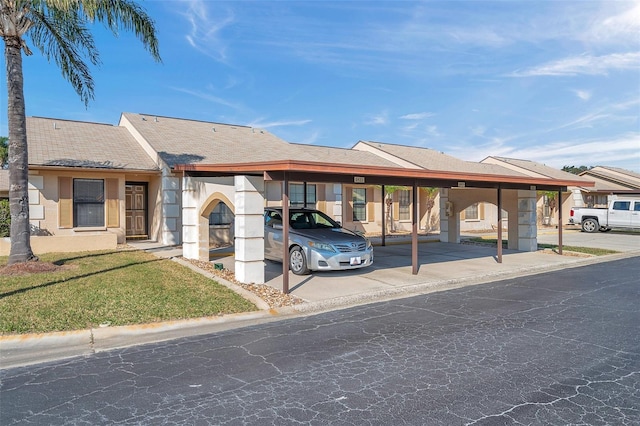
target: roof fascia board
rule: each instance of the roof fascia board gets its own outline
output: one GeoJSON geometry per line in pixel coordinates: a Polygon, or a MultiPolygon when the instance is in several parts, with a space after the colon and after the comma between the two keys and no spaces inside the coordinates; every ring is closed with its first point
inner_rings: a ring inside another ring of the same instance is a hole
{"type": "Polygon", "coordinates": [[[524,184],[532,186],[542,185],[555,187],[574,186],[594,186],[581,181],[545,178],[539,178],[527,176],[513,176],[486,174],[474,174],[458,172],[437,171],[421,169],[416,169],[381,167],[362,165],[344,165],[332,163],[324,163],[290,160],[275,161],[248,163],[220,164],[186,164],[173,166],[175,171],[194,172],[221,172],[238,174],[264,172],[274,174],[273,172],[290,172],[330,174],[339,175],[370,176],[433,180],[438,181],[454,181],[466,186],[467,182],[479,182],[495,184],[524,184]]]}

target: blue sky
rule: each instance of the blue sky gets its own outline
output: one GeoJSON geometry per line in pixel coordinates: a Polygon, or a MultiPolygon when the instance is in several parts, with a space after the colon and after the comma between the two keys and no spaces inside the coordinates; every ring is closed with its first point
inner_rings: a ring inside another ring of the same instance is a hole
{"type": "MultiPolygon", "coordinates": [[[[95,99],[87,109],[54,65],[48,63],[37,53],[24,59],[27,115],[116,124],[122,111],[261,127],[290,142],[351,148],[360,139],[432,148],[466,160],[478,161],[489,155],[528,159],[559,168],[565,165],[610,165],[640,172],[640,1],[390,1],[230,1],[178,0],[139,2],[156,21],[163,64],[156,64],[132,36],[122,33],[118,39],[97,26],[95,34],[103,65],[92,72],[96,83],[95,99]]],[[[5,114],[0,119],[0,134],[7,134],[5,114]]],[[[2,96],[0,105],[6,111],[6,95],[2,96]]]]}

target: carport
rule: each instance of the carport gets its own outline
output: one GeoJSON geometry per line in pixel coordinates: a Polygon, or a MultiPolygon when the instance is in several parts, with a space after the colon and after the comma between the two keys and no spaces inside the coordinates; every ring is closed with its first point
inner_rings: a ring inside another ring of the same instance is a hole
{"type": "MultiPolygon", "coordinates": [[[[521,251],[533,251],[537,250],[536,233],[536,191],[553,191],[558,193],[559,199],[568,186],[585,186],[584,181],[541,178],[521,175],[432,170],[427,169],[291,160],[222,164],[191,164],[175,165],[174,172],[183,172],[183,188],[194,187],[186,182],[191,179],[218,177],[231,177],[235,178],[236,222],[236,278],[243,282],[255,282],[257,267],[262,268],[262,276],[264,280],[264,255],[262,237],[262,212],[264,201],[260,204],[260,189],[266,180],[283,182],[282,206],[284,218],[289,216],[289,182],[317,182],[347,184],[363,184],[380,186],[383,193],[385,185],[412,187],[412,208],[411,257],[412,274],[417,275],[419,270],[418,251],[418,187],[435,187],[443,189],[440,201],[442,242],[459,242],[455,202],[459,192],[477,189],[490,190],[498,208],[496,261],[501,264],[503,255],[502,238],[503,226],[501,213],[504,208],[517,214],[517,221],[509,224],[509,247],[521,251]],[[260,249],[262,256],[256,254],[260,249]]],[[[282,282],[282,292],[289,293],[288,247],[283,246],[282,282]]],[[[288,221],[283,222],[283,240],[288,241],[289,226],[288,221]]],[[[558,226],[559,253],[562,254],[562,226],[558,226]]],[[[381,243],[385,246],[385,227],[383,218],[381,243]]],[[[183,209],[192,207],[185,199],[183,194],[183,209]]],[[[562,223],[562,213],[560,208],[559,213],[558,223],[562,223]]],[[[185,252],[185,257],[192,256],[185,252]]]]}

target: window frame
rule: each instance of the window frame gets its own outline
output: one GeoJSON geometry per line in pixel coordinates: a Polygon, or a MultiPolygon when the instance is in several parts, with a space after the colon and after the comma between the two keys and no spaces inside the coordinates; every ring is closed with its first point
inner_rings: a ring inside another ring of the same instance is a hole
{"type": "MultiPolygon", "coordinates": [[[[289,183],[289,206],[294,207],[301,208],[305,206],[304,199],[304,184],[298,183],[289,183]]],[[[308,206],[315,207],[317,202],[317,188],[316,184],[307,184],[306,204],[307,208],[308,206]]]]}
{"type": "Polygon", "coordinates": [[[403,221],[411,221],[411,189],[399,189],[398,192],[398,220],[403,221]]]}
{"type": "Polygon", "coordinates": [[[234,215],[231,209],[223,201],[219,201],[217,205],[214,208],[209,215],[209,226],[229,226],[233,224],[234,220],[234,215]],[[230,222],[222,222],[223,218],[228,217],[226,216],[230,217],[230,222]],[[217,224],[213,218],[217,216],[221,217],[217,224]],[[215,211],[218,209],[222,209],[223,205],[225,210],[226,211],[215,211]]]}
{"type": "Polygon", "coordinates": [[[73,228],[106,228],[106,204],[105,202],[106,188],[104,179],[82,178],[73,178],[72,185],[73,220],[73,228]],[[101,183],[101,193],[96,194],[95,200],[79,198],[78,192],[83,192],[77,186],[84,182],[101,183]],[[92,218],[87,215],[92,215],[92,211],[80,212],[86,208],[90,209],[90,205],[98,207],[97,214],[93,215],[95,222],[91,222],[88,220],[92,218]]]}
{"type": "Polygon", "coordinates": [[[465,215],[465,221],[479,221],[480,219],[480,213],[479,202],[476,202],[467,207],[464,211],[465,215]],[[470,214],[470,212],[474,212],[475,210],[475,214],[470,214]]]}
{"type": "Polygon", "coordinates": [[[352,188],[352,220],[355,222],[367,222],[367,188],[352,188]],[[357,196],[355,194],[363,194],[357,196]]]}

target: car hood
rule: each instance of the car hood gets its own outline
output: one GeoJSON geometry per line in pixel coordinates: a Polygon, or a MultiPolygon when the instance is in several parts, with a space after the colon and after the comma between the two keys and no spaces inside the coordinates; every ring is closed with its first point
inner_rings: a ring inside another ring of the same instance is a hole
{"type": "Polygon", "coordinates": [[[362,241],[366,239],[354,232],[344,228],[320,228],[318,229],[290,229],[290,233],[291,233],[319,241],[329,243],[336,243],[356,241],[362,241]]]}

